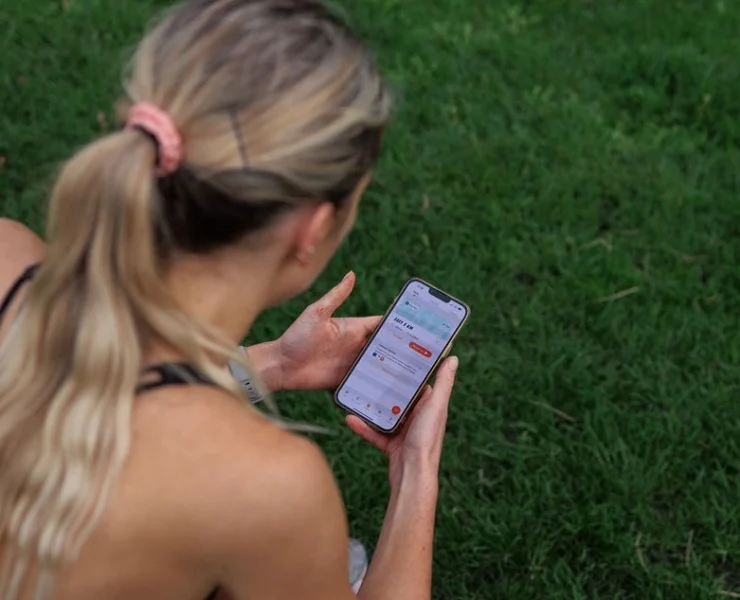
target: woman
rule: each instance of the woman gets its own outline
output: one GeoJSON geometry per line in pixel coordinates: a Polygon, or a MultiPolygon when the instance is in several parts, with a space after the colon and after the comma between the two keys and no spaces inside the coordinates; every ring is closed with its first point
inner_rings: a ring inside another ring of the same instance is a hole
{"type": "MultiPolygon", "coordinates": [[[[0,330],[0,547],[2,600],[130,598],[163,600],[193,598],[347,600],[353,596],[347,578],[347,525],[341,499],[327,463],[316,446],[238,401],[241,390],[226,368],[229,361],[241,361],[234,349],[263,309],[281,303],[309,287],[353,225],[358,205],[378,154],[389,111],[388,94],[371,56],[347,27],[315,0],[192,0],[173,10],[138,46],[120,108],[126,127],[85,147],[64,166],[51,196],[46,246],[16,223],[0,223],[0,294],[9,293],[0,330]]],[[[376,435],[353,417],[349,427],[389,455],[391,494],[386,520],[359,597],[373,600],[429,598],[437,473],[456,358],[443,365],[434,390],[428,390],[405,430],[392,440],[376,435]]],[[[352,276],[305,314],[278,344],[251,348],[252,373],[260,372],[267,384],[297,387],[332,386],[376,321],[351,322],[352,333],[342,337],[328,317],[352,287],[352,276]],[[308,346],[302,327],[324,348],[308,346]],[[330,351],[335,340],[343,341],[345,353],[330,351]]]]}

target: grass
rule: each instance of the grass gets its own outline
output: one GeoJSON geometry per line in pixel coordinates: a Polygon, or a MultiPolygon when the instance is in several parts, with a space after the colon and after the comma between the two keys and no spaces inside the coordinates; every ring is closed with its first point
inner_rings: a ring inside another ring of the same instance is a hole
{"type": "MultiPolygon", "coordinates": [[[[317,296],[351,267],[359,273],[359,285],[345,312],[355,314],[381,312],[408,276],[423,276],[472,304],[472,321],[456,347],[462,366],[449,424],[436,538],[435,599],[717,599],[740,593],[740,197],[740,70],[740,4],[726,1],[462,0],[366,0],[347,4],[353,21],[371,42],[399,90],[400,104],[376,179],[365,200],[357,229],[314,290],[317,296]]],[[[145,21],[165,2],[146,0],[5,2],[0,10],[0,213],[40,227],[44,194],[54,166],[73,149],[108,126],[123,49],[135,42],[145,21]]],[[[336,426],[339,435],[321,440],[344,490],[354,533],[371,541],[377,533],[387,493],[383,459],[344,430],[327,394],[287,394],[280,400],[290,416],[336,426]]],[[[263,316],[252,334],[255,340],[279,334],[310,298],[302,298],[263,316]]]]}

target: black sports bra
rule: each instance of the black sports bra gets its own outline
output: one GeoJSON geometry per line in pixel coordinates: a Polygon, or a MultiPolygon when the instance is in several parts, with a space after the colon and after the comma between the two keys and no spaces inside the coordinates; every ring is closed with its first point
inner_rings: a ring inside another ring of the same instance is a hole
{"type": "MultiPolygon", "coordinates": [[[[142,372],[146,380],[149,375],[157,376],[151,381],[143,381],[136,389],[137,395],[168,385],[188,385],[192,384],[211,385],[216,385],[192,365],[185,363],[163,363],[146,367],[142,372]]],[[[24,284],[32,279],[40,265],[36,264],[25,270],[20,277],[16,280],[0,303],[0,322],[15,297],[24,284]]],[[[216,600],[220,589],[216,588],[208,596],[205,600],[216,600]]]]}

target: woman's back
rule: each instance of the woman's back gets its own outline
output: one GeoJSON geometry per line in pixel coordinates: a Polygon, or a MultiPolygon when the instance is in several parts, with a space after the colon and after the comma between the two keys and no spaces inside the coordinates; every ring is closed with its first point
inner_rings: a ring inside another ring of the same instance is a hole
{"type": "MultiPolygon", "coordinates": [[[[225,394],[195,387],[187,390],[161,390],[146,395],[137,401],[132,422],[134,437],[130,457],[99,526],[84,547],[78,561],[59,578],[56,600],[119,599],[203,600],[229,581],[223,574],[235,565],[229,563],[234,556],[243,556],[242,575],[248,581],[260,566],[249,560],[251,554],[270,553],[260,523],[268,522],[278,503],[290,503],[293,490],[274,487],[275,496],[265,497],[275,470],[285,470],[291,460],[301,461],[306,443],[280,431],[245,411],[225,394]],[[228,550],[235,531],[242,532],[238,555],[228,550]],[[282,448],[286,455],[270,457],[271,449],[282,448]]],[[[285,507],[285,514],[295,507],[285,507]]]]}
{"type": "MultiPolygon", "coordinates": [[[[218,593],[216,589],[229,562],[227,550],[236,530],[246,534],[238,540],[244,554],[243,575],[248,578],[256,564],[248,562],[250,546],[263,561],[270,548],[262,534],[271,513],[287,514],[296,508],[289,505],[306,474],[306,462],[324,462],[308,442],[279,428],[245,408],[230,395],[205,385],[172,385],[152,390],[137,396],[132,415],[132,443],[129,457],[98,525],[75,562],[58,573],[53,600],[123,599],[202,600],[218,593]],[[288,482],[288,488],[282,490],[280,481],[288,482]],[[274,494],[265,495],[273,487],[274,494]]],[[[34,234],[17,224],[0,220],[0,299],[6,296],[27,266],[43,260],[46,249],[34,234]]],[[[0,343],[23,301],[27,282],[19,286],[0,323],[0,343]]],[[[20,599],[33,598],[32,590],[25,589],[20,599]]],[[[300,535],[290,543],[301,543],[300,535]]]]}

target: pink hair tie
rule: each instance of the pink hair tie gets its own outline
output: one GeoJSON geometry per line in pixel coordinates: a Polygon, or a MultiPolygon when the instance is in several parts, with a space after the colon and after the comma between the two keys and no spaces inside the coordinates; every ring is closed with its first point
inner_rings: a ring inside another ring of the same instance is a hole
{"type": "Polygon", "coordinates": [[[174,173],[179,167],[183,159],[183,149],[182,138],[172,118],[164,111],[155,105],[147,102],[141,102],[132,106],[129,112],[125,128],[132,129],[139,129],[150,135],[156,142],[158,156],[156,174],[160,178],[174,173]]]}

